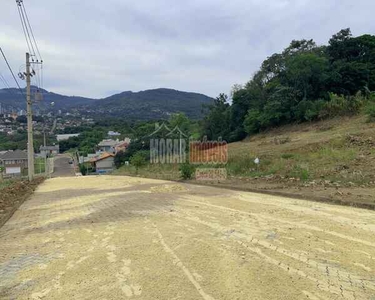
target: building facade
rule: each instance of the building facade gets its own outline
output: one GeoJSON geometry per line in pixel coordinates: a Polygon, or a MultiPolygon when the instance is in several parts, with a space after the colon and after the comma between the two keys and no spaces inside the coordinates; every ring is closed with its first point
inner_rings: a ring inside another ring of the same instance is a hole
{"type": "Polygon", "coordinates": [[[0,157],[0,159],[2,162],[2,167],[3,165],[5,175],[14,176],[20,176],[26,173],[28,164],[28,159],[26,151],[16,150],[14,151],[9,151],[4,154],[0,157]]]}

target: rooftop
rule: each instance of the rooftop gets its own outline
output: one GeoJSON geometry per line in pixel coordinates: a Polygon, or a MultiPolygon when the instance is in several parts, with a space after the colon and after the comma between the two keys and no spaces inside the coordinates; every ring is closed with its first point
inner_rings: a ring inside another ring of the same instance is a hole
{"type": "Polygon", "coordinates": [[[96,162],[110,157],[114,157],[114,155],[110,153],[105,152],[98,157],[96,157],[90,160],[90,162],[96,162]]]}
{"type": "Polygon", "coordinates": [[[26,160],[28,159],[27,154],[25,151],[20,150],[17,150],[13,151],[9,151],[2,155],[1,158],[3,160],[26,160]]]}
{"type": "Polygon", "coordinates": [[[59,145],[55,145],[51,146],[40,146],[40,151],[47,150],[59,150],[59,145]]]}
{"type": "Polygon", "coordinates": [[[120,143],[121,142],[110,139],[107,139],[109,140],[104,140],[99,143],[98,146],[100,147],[109,146],[114,147],[120,143]]]}

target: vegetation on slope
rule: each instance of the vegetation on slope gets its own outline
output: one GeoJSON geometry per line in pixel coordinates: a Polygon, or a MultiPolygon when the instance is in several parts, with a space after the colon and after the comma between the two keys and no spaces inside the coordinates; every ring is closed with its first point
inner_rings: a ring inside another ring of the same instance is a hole
{"type": "MultiPolygon", "coordinates": [[[[332,37],[327,46],[317,46],[313,40],[307,40],[293,41],[283,52],[274,54],[263,62],[260,69],[245,86],[235,85],[233,91],[233,103],[229,105],[227,95],[221,95],[210,108],[204,120],[203,128],[205,133],[209,138],[214,140],[221,136],[229,142],[243,140],[247,135],[282,125],[330,118],[340,115],[348,115],[357,113],[367,100],[374,101],[374,94],[369,91],[375,90],[375,36],[367,35],[353,37],[349,29],[344,29],[332,37]]],[[[368,114],[375,115],[374,103],[368,107],[368,114]]]]}

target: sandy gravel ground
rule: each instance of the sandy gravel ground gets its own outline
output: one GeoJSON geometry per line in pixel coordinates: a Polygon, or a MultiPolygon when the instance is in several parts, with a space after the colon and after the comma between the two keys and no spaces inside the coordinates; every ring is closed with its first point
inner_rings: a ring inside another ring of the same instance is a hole
{"type": "Polygon", "coordinates": [[[0,299],[179,299],[183,300],[198,299],[210,300],[217,299],[237,300],[274,299],[375,299],[375,212],[291,199],[160,181],[122,177],[53,178],[42,184],[31,199],[24,203],[16,213],[0,230],[0,299]]]}

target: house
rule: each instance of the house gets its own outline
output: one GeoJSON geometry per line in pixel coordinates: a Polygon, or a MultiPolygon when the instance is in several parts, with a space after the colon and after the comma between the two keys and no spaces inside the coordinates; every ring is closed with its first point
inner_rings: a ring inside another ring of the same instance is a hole
{"type": "Polygon", "coordinates": [[[59,154],[60,150],[59,145],[55,145],[53,146],[40,146],[40,153],[42,157],[51,157],[51,156],[59,154]]]}
{"type": "Polygon", "coordinates": [[[115,153],[115,147],[119,144],[119,140],[116,141],[111,139],[106,139],[102,141],[98,144],[98,150],[102,152],[115,153]]]}
{"type": "Polygon", "coordinates": [[[18,150],[14,150],[16,151],[9,151],[2,155],[0,158],[5,169],[5,174],[8,175],[15,175],[17,176],[23,174],[25,169],[27,169],[28,161],[27,153],[24,151],[18,150]]]}
{"type": "Polygon", "coordinates": [[[125,152],[127,148],[128,148],[130,143],[125,141],[123,141],[121,142],[115,146],[115,153],[121,152],[121,151],[125,152]]]}
{"type": "Polygon", "coordinates": [[[100,142],[97,147],[99,152],[106,152],[115,154],[120,151],[125,151],[128,147],[130,143],[130,139],[128,138],[127,138],[123,141],[110,139],[106,139],[100,142]]]}
{"type": "Polygon", "coordinates": [[[114,162],[114,154],[105,152],[106,153],[103,153],[98,157],[91,159],[90,162],[93,166],[95,169],[97,174],[105,174],[113,171],[115,167],[114,162]]]}

